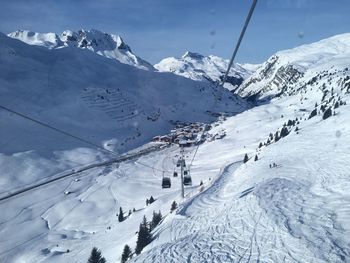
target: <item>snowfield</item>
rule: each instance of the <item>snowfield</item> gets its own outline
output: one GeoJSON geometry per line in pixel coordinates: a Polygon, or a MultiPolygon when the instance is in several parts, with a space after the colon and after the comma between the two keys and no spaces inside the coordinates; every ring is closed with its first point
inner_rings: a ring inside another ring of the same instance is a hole
{"type": "MultiPolygon", "coordinates": [[[[281,89],[264,90],[271,75],[250,78],[259,93],[259,103],[254,108],[238,111],[234,116],[222,117],[213,123],[209,134],[225,133],[223,138],[205,142],[198,147],[185,148],[185,158],[194,184],[185,188],[185,199],[181,198],[180,177],[172,177],[180,152],[179,146],[170,145],[137,158],[92,169],[0,202],[0,262],[86,262],[93,246],[99,247],[108,262],[119,262],[123,247],[126,243],[134,250],[139,225],[144,215],[150,220],[154,211],[161,211],[165,218],[153,232],[154,241],[146,247],[139,256],[134,255],[129,262],[350,262],[350,162],[350,73],[349,69],[350,59],[342,48],[335,48],[338,52],[322,62],[305,67],[303,73],[281,89]],[[172,188],[160,189],[163,173],[171,178],[172,188]],[[119,223],[117,215],[121,206],[128,215],[125,221],[119,223]],[[175,200],[180,208],[170,214],[171,203],[175,200]],[[157,201],[147,206],[145,202],[152,195],[157,201]],[[249,160],[243,164],[243,156],[248,153],[249,160]]],[[[51,167],[56,163],[62,165],[61,169],[71,169],[69,163],[74,161],[78,166],[85,161],[98,162],[107,159],[106,155],[70,144],[73,150],[59,150],[59,159],[38,158],[36,151],[19,153],[20,145],[13,140],[15,148],[10,156],[7,152],[1,154],[1,164],[17,172],[15,157],[22,164],[42,163],[44,167],[51,167]]],[[[161,74],[142,70],[137,72],[141,86],[147,83],[147,74],[153,74],[155,83],[161,74]]],[[[279,88],[290,80],[290,73],[283,72],[274,81],[279,88]]],[[[1,180],[6,180],[4,185],[18,184],[1,171],[1,180]]],[[[339,44],[332,38],[321,41],[322,46],[339,44]]],[[[25,177],[37,179],[37,170],[28,170],[25,177]]],[[[341,45],[348,42],[346,34],[335,38],[342,39],[341,45]]],[[[290,57],[301,57],[296,47],[295,56],[288,50],[290,57]]],[[[29,129],[23,122],[18,122],[18,128],[29,129]]],[[[303,49],[317,49],[319,44],[313,44],[303,49]]],[[[307,53],[297,63],[308,59],[307,53]]],[[[176,114],[186,114],[187,107],[176,114]]],[[[57,147],[53,136],[51,148],[57,147]]],[[[22,177],[13,173],[14,180],[22,177]]],[[[204,116],[199,114],[192,117],[197,118],[204,116]]],[[[169,97],[165,104],[172,102],[169,97]]]]}

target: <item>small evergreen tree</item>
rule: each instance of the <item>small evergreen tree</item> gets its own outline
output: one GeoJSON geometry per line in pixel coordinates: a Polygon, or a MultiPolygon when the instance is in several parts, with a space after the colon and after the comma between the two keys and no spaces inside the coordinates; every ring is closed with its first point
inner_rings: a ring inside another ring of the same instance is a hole
{"type": "Polygon", "coordinates": [[[255,161],[259,160],[258,159],[258,156],[256,154],[254,160],[255,161]]]}
{"type": "Polygon", "coordinates": [[[149,200],[149,204],[152,204],[155,200],[152,195],[149,200]]]}
{"type": "Polygon", "coordinates": [[[120,222],[124,221],[125,217],[124,219],[124,214],[122,208],[123,207],[120,207],[120,211],[118,217],[118,221],[120,222]]]}
{"type": "Polygon", "coordinates": [[[317,111],[315,108],[310,114],[308,118],[309,119],[310,119],[315,116],[317,115],[317,111]]]}
{"type": "Polygon", "coordinates": [[[177,205],[176,201],[172,201],[174,202],[172,203],[170,211],[172,212],[177,209],[178,206],[177,205]]]}
{"type": "Polygon", "coordinates": [[[144,215],[143,220],[139,227],[138,236],[136,244],[135,252],[137,255],[140,254],[144,247],[146,247],[152,240],[152,238],[146,217],[144,215]]]}
{"type": "Polygon", "coordinates": [[[317,101],[315,104],[315,108],[318,107],[317,101]]]}
{"type": "Polygon", "coordinates": [[[129,246],[127,245],[125,245],[123,251],[121,258],[121,263],[124,263],[131,257],[132,253],[132,252],[129,246]]]}
{"type": "Polygon", "coordinates": [[[260,142],[259,147],[260,149],[263,145],[262,142],[260,142]]]}
{"type": "Polygon", "coordinates": [[[326,110],[325,111],[323,115],[323,120],[327,119],[328,117],[332,116],[332,110],[330,107],[326,110]]]}
{"type": "Polygon", "coordinates": [[[249,159],[247,154],[245,154],[243,161],[244,163],[248,162],[249,159]]]}
{"type": "Polygon", "coordinates": [[[151,222],[150,225],[150,229],[152,230],[160,223],[162,219],[162,215],[160,211],[157,214],[154,210],[153,215],[153,217],[151,222]]]}
{"type": "Polygon", "coordinates": [[[334,109],[338,108],[339,106],[339,102],[337,101],[334,105],[334,109]]]}
{"type": "Polygon", "coordinates": [[[106,261],[104,257],[102,257],[102,254],[100,250],[95,247],[94,247],[91,252],[91,254],[88,260],[88,263],[106,263],[106,261]]]}
{"type": "Polygon", "coordinates": [[[288,128],[287,127],[283,127],[281,131],[281,132],[280,136],[283,137],[287,136],[289,133],[288,128]]]}
{"type": "Polygon", "coordinates": [[[275,136],[275,142],[277,142],[280,138],[279,133],[280,132],[276,131],[275,136]]]}
{"type": "Polygon", "coordinates": [[[146,199],[146,206],[150,205],[149,204],[149,199],[146,199]]]}

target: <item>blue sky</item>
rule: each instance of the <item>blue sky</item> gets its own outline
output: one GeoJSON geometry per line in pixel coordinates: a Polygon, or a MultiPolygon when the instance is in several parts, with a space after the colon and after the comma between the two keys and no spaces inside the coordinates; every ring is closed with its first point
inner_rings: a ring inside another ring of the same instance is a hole
{"type": "MultiPolygon", "coordinates": [[[[19,29],[26,29],[39,32],[54,32],[59,33],[66,29],[77,30],[81,28],[88,29],[92,28],[107,32],[121,35],[131,47],[136,54],[153,63],[157,62],[164,57],[172,56],[179,57],[188,50],[206,55],[212,54],[228,58],[230,57],[242,26],[251,4],[251,0],[94,0],[0,0],[0,31],[7,33],[19,29]]],[[[237,57],[237,62],[261,63],[276,51],[319,40],[340,33],[350,32],[350,1],[346,0],[259,0],[256,9],[237,57]]]]}

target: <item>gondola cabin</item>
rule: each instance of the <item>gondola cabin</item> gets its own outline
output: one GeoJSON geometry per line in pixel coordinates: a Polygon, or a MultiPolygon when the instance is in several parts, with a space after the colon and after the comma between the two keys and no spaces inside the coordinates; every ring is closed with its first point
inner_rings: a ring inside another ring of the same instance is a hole
{"type": "Polygon", "coordinates": [[[184,175],[184,179],[183,184],[186,186],[191,186],[192,184],[192,180],[190,175],[186,175],[185,177],[184,175]]]}
{"type": "Polygon", "coordinates": [[[162,188],[170,188],[171,186],[171,179],[168,177],[163,177],[162,182],[162,188]]]}

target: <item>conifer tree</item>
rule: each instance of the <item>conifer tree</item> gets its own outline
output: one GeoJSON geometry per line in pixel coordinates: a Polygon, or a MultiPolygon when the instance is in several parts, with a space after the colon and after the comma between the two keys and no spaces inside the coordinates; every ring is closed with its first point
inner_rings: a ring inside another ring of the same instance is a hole
{"type": "Polygon", "coordinates": [[[288,135],[289,133],[288,128],[287,127],[283,127],[281,131],[281,135],[280,133],[281,137],[284,137],[288,135]]]}
{"type": "Polygon", "coordinates": [[[258,159],[258,156],[256,154],[254,160],[255,161],[259,160],[258,159]]]}
{"type": "Polygon", "coordinates": [[[139,227],[138,236],[136,244],[135,252],[137,255],[140,254],[144,247],[146,247],[152,240],[152,238],[146,217],[144,215],[143,220],[139,227]]]}
{"type": "Polygon", "coordinates": [[[309,116],[309,120],[310,119],[315,116],[317,115],[317,110],[315,109],[312,111],[311,112],[309,116]]]}
{"type": "Polygon", "coordinates": [[[249,159],[247,154],[245,154],[243,161],[244,163],[248,162],[249,159]]]}
{"type": "Polygon", "coordinates": [[[323,120],[327,119],[328,117],[332,116],[332,110],[330,107],[326,110],[325,111],[323,115],[323,120]]]}
{"type": "Polygon", "coordinates": [[[275,142],[277,142],[280,138],[279,133],[280,132],[276,131],[275,136],[275,142]]]}
{"type": "Polygon", "coordinates": [[[124,219],[124,214],[122,208],[123,207],[120,207],[120,211],[118,217],[118,221],[120,222],[124,221],[125,217],[124,219]]]}
{"type": "Polygon", "coordinates": [[[160,211],[157,214],[154,210],[153,215],[153,217],[150,225],[150,229],[152,230],[160,223],[162,219],[162,215],[160,211]]]}
{"type": "Polygon", "coordinates": [[[123,251],[121,258],[121,263],[124,263],[131,257],[132,253],[132,252],[129,246],[127,245],[125,245],[123,251]]]}
{"type": "Polygon", "coordinates": [[[177,209],[177,205],[176,201],[172,201],[174,202],[172,203],[170,211],[172,212],[177,209]]]}
{"type": "Polygon", "coordinates": [[[155,200],[152,195],[149,200],[149,204],[152,204],[155,200]]]}
{"type": "Polygon", "coordinates": [[[94,247],[91,252],[91,254],[88,260],[88,263],[106,263],[106,261],[104,257],[102,257],[102,254],[100,250],[95,247],[94,247]]]}

